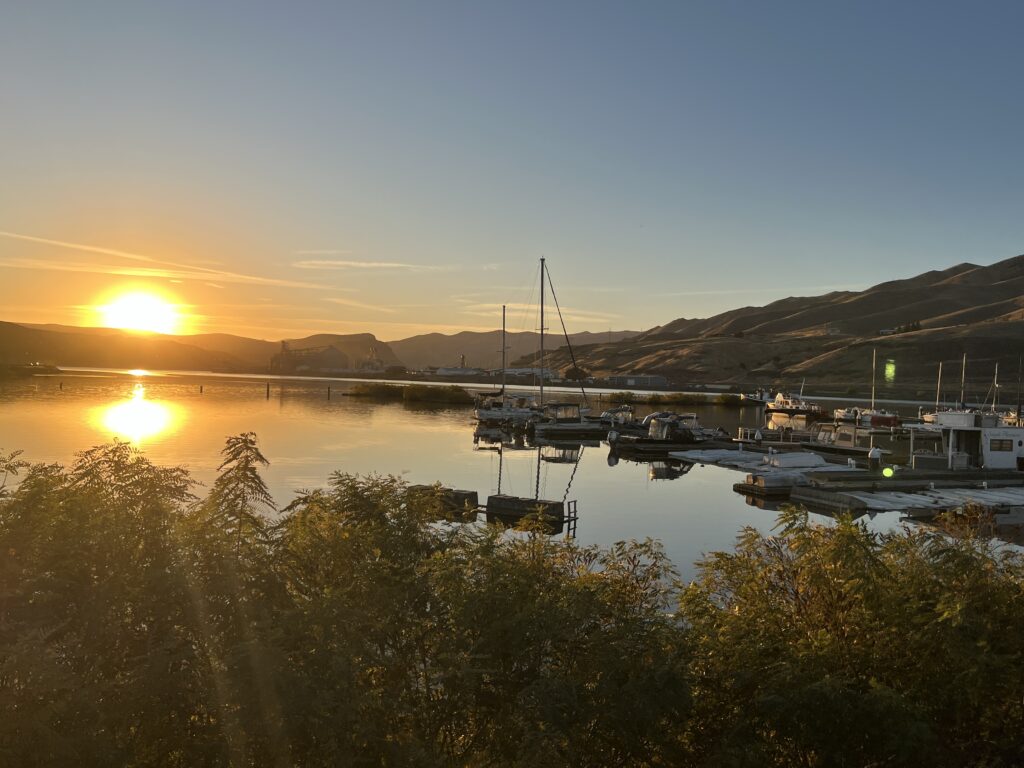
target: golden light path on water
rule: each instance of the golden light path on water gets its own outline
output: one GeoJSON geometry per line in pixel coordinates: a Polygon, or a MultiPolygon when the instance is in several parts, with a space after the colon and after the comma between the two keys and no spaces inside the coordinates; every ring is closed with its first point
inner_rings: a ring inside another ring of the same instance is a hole
{"type": "Polygon", "coordinates": [[[145,387],[140,383],[136,383],[130,399],[95,408],[92,421],[101,429],[108,432],[113,436],[128,440],[137,445],[158,436],[165,436],[174,432],[180,427],[184,419],[183,409],[176,405],[161,401],[147,400],[145,387]]]}

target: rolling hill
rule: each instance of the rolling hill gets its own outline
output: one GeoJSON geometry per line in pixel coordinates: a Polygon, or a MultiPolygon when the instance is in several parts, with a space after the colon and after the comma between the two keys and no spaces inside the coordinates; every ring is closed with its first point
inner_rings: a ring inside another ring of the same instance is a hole
{"type": "MultiPolygon", "coordinates": [[[[659,373],[678,383],[786,383],[798,386],[801,380],[862,389],[870,386],[871,349],[887,364],[888,381],[880,374],[880,383],[890,388],[934,388],[939,360],[958,367],[963,353],[969,357],[969,377],[979,386],[991,380],[998,361],[1005,381],[1015,380],[1019,356],[1024,350],[1024,255],[986,266],[965,263],[906,279],[884,282],[859,292],[833,292],[814,297],[789,297],[761,307],[743,307],[703,319],[680,318],[624,342],[583,346],[576,351],[582,367],[597,376],[626,373],[659,373]]],[[[548,358],[548,366],[561,369],[569,365],[568,356],[558,350],[548,358]]],[[[518,364],[533,363],[533,356],[526,356],[518,364]]]]}
{"type": "MultiPolygon", "coordinates": [[[[138,334],[115,329],[50,325],[22,325],[0,321],[0,363],[43,362],[60,366],[81,367],[141,368],[263,373],[268,371],[272,356],[281,350],[281,343],[226,334],[204,334],[181,336],[138,334]]],[[[298,350],[318,347],[335,346],[351,360],[359,362],[375,355],[386,366],[400,363],[386,343],[378,341],[372,334],[318,334],[300,339],[287,340],[291,349],[298,350]]]]}

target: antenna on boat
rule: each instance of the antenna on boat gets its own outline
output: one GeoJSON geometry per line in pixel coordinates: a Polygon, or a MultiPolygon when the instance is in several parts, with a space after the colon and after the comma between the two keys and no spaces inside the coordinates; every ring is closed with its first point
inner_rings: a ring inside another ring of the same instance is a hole
{"type": "Polygon", "coordinates": [[[997,410],[998,400],[998,374],[999,364],[997,360],[995,364],[995,369],[993,383],[993,403],[992,410],[995,411],[997,410]]]}
{"type": "Polygon", "coordinates": [[[965,395],[965,382],[966,360],[966,351],[963,355],[962,365],[961,386],[959,403],[959,407],[964,409],[966,408],[965,395]]]}
{"type": "Polygon", "coordinates": [[[938,368],[937,385],[936,392],[935,409],[936,414],[939,409],[939,405],[941,389],[942,371],[943,362],[940,360],[938,368]]]}
{"type": "Polygon", "coordinates": [[[1017,426],[1021,426],[1021,421],[1022,417],[1021,414],[1022,396],[1021,389],[1022,357],[1020,354],[1018,357],[1017,397],[1016,418],[1017,426]]]}
{"type": "Polygon", "coordinates": [[[875,411],[876,387],[876,363],[877,349],[873,347],[872,362],[872,374],[871,397],[871,410],[875,411]]]}
{"type": "Polygon", "coordinates": [[[536,480],[535,487],[535,500],[539,500],[540,492],[541,457],[542,447],[538,442],[537,449],[536,480]]]}

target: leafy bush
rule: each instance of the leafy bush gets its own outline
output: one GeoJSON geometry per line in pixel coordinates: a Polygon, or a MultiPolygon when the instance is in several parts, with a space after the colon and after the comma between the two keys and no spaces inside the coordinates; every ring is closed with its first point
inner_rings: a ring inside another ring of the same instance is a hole
{"type": "Polygon", "coordinates": [[[1021,764],[1024,754],[1019,725],[1024,714],[1024,567],[1019,553],[1004,552],[972,536],[957,538],[933,532],[874,534],[847,519],[832,527],[811,525],[804,511],[791,510],[783,514],[778,537],[745,530],[734,553],[716,553],[703,562],[701,577],[685,590],[681,605],[692,647],[695,712],[686,735],[695,764],[764,765],[897,765],[984,766],[1021,764]]]}
{"type": "Polygon", "coordinates": [[[219,477],[201,501],[185,470],[158,468],[123,443],[88,450],[69,468],[36,464],[0,505],[0,712],[0,765],[559,765],[645,764],[659,750],[687,709],[684,655],[670,610],[670,567],[659,547],[649,542],[602,550],[555,542],[537,532],[510,538],[494,527],[438,526],[430,495],[412,494],[395,478],[334,475],[327,489],[302,493],[275,521],[258,469],[265,462],[252,434],[229,439],[219,477]]]}
{"type": "Polygon", "coordinates": [[[355,384],[346,394],[352,397],[362,397],[380,400],[402,400],[404,397],[404,386],[389,384],[384,384],[373,382],[355,384]]]}
{"type": "Polygon", "coordinates": [[[818,527],[801,511],[784,512],[776,536],[744,530],[734,552],[711,554],[693,584],[679,585],[660,547],[651,541],[600,548],[549,539],[537,530],[510,536],[496,527],[439,524],[436,494],[413,493],[396,477],[333,475],[325,489],[306,491],[277,514],[258,471],[266,462],[252,433],[228,439],[219,476],[202,500],[184,469],[160,468],[122,442],[84,451],[70,468],[41,464],[27,468],[16,453],[0,457],[8,482],[0,501],[0,765],[336,765],[647,766],[1020,765],[1024,759],[1024,564],[1019,553],[998,548],[960,528],[952,535],[931,531],[876,534],[849,520],[818,527]]]}
{"type": "Polygon", "coordinates": [[[464,389],[458,386],[444,386],[410,385],[404,388],[403,397],[406,402],[441,403],[455,405],[472,405],[474,401],[472,396],[464,389]]]}

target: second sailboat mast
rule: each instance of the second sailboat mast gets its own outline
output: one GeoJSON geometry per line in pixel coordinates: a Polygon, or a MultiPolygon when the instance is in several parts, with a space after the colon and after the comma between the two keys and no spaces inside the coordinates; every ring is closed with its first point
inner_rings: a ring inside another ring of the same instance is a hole
{"type": "Polygon", "coordinates": [[[541,256],[540,261],[540,361],[540,383],[539,396],[540,404],[543,405],[544,401],[544,356],[545,352],[544,347],[544,300],[545,286],[544,282],[545,278],[545,258],[541,256]]]}

